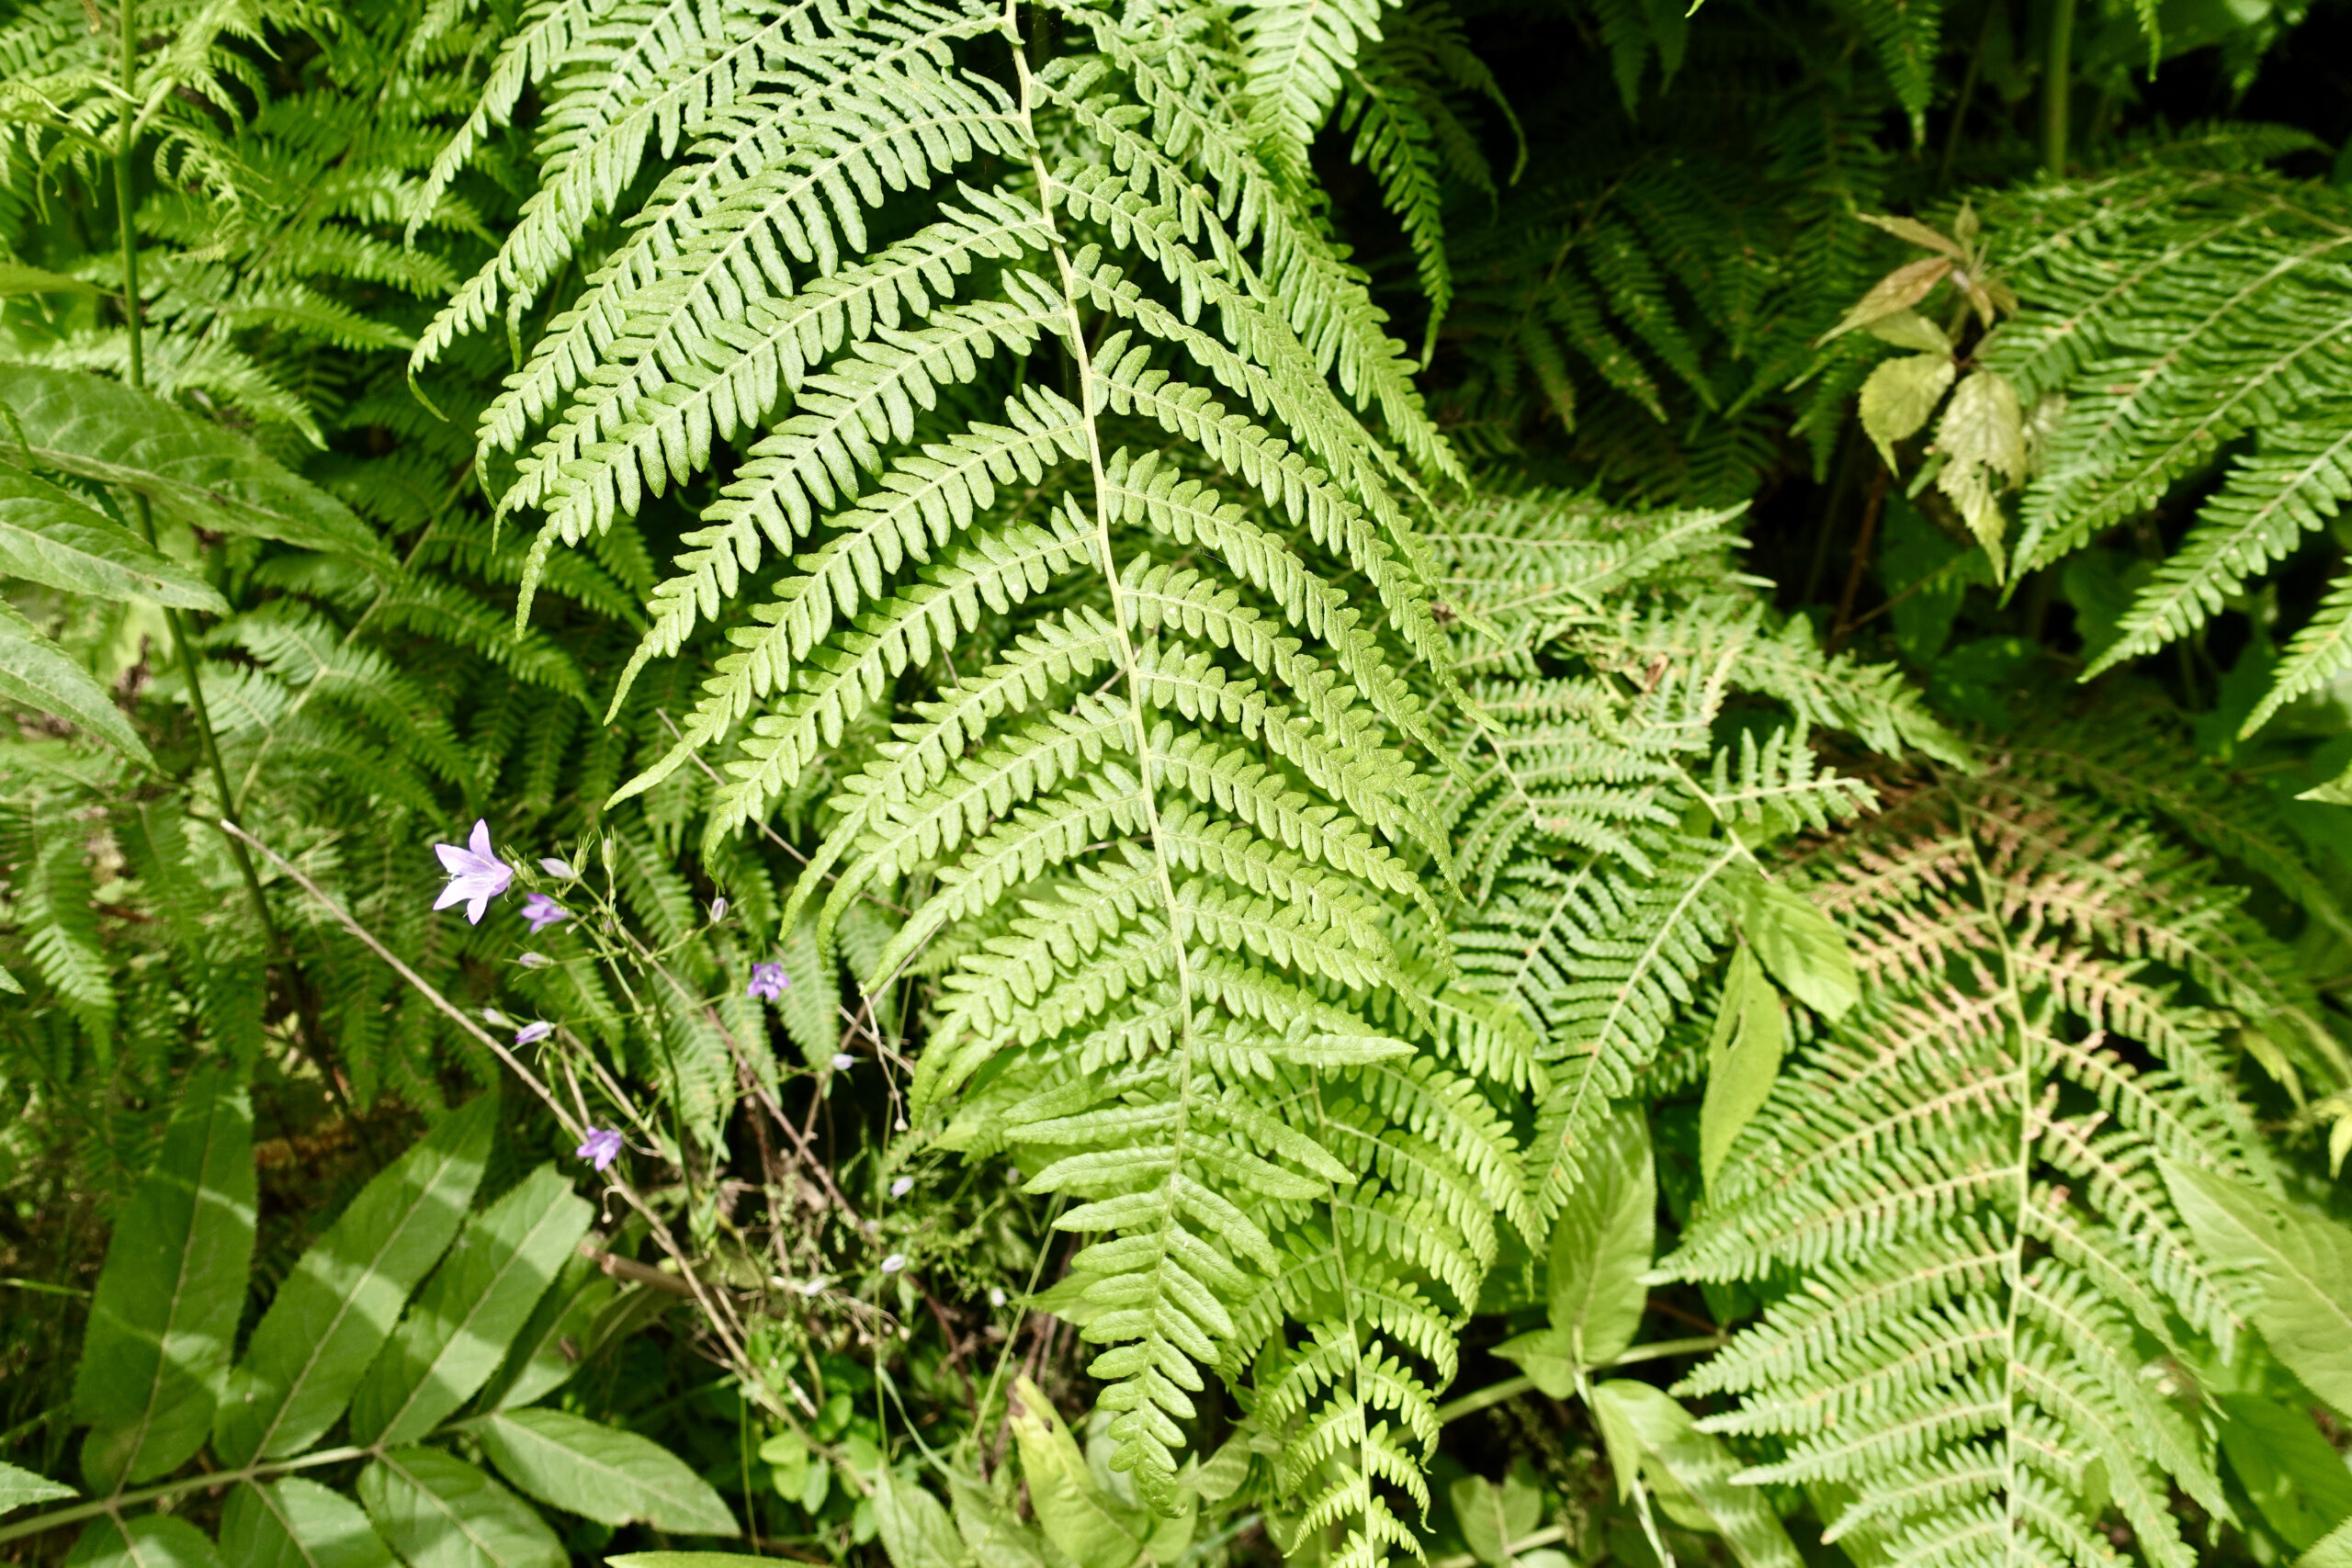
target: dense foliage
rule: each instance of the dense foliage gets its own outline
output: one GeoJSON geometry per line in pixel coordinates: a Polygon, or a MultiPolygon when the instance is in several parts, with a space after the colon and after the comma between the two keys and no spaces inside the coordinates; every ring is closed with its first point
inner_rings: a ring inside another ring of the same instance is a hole
{"type": "Polygon", "coordinates": [[[0,1562],[91,1564],[693,1568],[775,1559],[910,1568],[2098,1564],[2352,1561],[2352,26],[2343,3],[2032,0],[6,0],[0,16],[0,1562]]]}

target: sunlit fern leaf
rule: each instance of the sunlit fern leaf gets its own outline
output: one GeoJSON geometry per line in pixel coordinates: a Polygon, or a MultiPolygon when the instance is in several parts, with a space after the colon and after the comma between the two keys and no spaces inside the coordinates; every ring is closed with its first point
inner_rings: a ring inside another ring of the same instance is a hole
{"type": "MultiPolygon", "coordinates": [[[[2151,511],[2245,437],[2253,438],[2198,510],[2196,525],[2139,592],[2086,671],[2090,675],[2188,636],[2335,516],[2352,491],[2352,403],[2341,391],[2352,366],[2352,203],[2330,188],[2222,168],[2185,168],[2160,152],[2100,179],[2005,197],[1993,211],[2004,262],[2028,308],[1989,340],[1986,361],[2015,379],[2028,400],[2045,393],[2065,400],[2023,508],[2020,565],[2054,562],[2107,528],[2151,511]]],[[[2315,677],[2300,663],[2279,674],[2306,691],[2315,677]]],[[[2256,711],[2255,728],[2277,712],[2283,685],[2256,711]]],[[[2326,626],[2315,622],[2311,645],[2328,645],[2326,626]]]]}
{"type": "MultiPolygon", "coordinates": [[[[553,318],[481,427],[485,451],[521,454],[501,510],[541,516],[524,590],[649,503],[723,468],[717,499],[700,500],[612,708],[640,712],[649,684],[701,682],[673,747],[620,787],[674,831],[698,753],[722,767],[707,853],[833,770],[817,854],[777,917],[824,945],[874,893],[908,906],[894,939],[853,943],[871,995],[916,970],[929,1011],[906,1109],[913,1133],[980,1153],[1015,1149],[1032,1190],[1069,1196],[1076,1299],[1123,1471],[1165,1505],[1210,1376],[1246,1381],[1261,1347],[1346,1336],[1363,1348],[1356,1382],[1299,1385],[1295,1442],[1322,1485],[1330,1541],[1398,1544],[1434,1432],[1426,1416],[1495,1248],[1493,1214],[1526,1215],[1514,1136],[1479,1085],[1536,1079],[1532,1049],[1505,1017],[1446,998],[1441,918],[1451,843],[1430,790],[1443,639],[1427,602],[1424,478],[1458,472],[1414,395],[1403,360],[1313,207],[1265,165],[1238,109],[1242,62],[1090,8],[1068,12],[1063,54],[1034,75],[1016,44],[1035,14],[978,6],[864,14],[813,7],[763,46],[763,73],[677,94],[700,67],[683,52],[645,80],[646,101],[684,102],[646,203],[553,318]],[[1337,1248],[1420,1313],[1280,1286],[1283,1259],[1337,1248]],[[1407,1416],[1405,1438],[1314,1449],[1365,1403],[1407,1416]]],[[[560,145],[530,209],[539,228],[462,289],[449,328],[485,323],[488,301],[534,283],[611,200],[560,145]]],[[[594,85],[614,38],[600,25],[536,65],[553,113],[594,85]]],[[[609,130],[628,158],[653,155],[652,131],[609,130]]],[[[684,917],[630,883],[658,932],[684,917]]],[[[484,124],[520,100],[497,86],[484,124]]]]}
{"type": "Polygon", "coordinates": [[[1884,815],[1791,857],[1789,872],[1854,935],[1864,1005],[1808,1032],[1665,1269],[1701,1280],[1796,1270],[1799,1287],[1687,1380],[1683,1392],[1736,1396],[1709,1429],[1770,1436],[1776,1447],[1745,1479],[1839,1487],[1830,1536],[1878,1531],[1903,1561],[2064,1560],[2109,1535],[2112,1507],[2153,1563],[2194,1562],[2168,1498],[2174,1486],[2213,1508],[2222,1492],[2193,1416],[2148,1379],[2139,1337],[2170,1346],[2179,1325],[2226,1348],[2239,1326],[2152,1165],[2161,1155],[2267,1182],[2270,1159],[2237,1089],[2224,1032],[2294,986],[2292,958],[2237,910],[2209,857],[2020,756],[1996,758],[1981,774],[1906,780],[1884,815]]]}
{"type": "Polygon", "coordinates": [[[1380,38],[1385,0],[1252,0],[1236,19],[1244,48],[1244,81],[1253,103],[1256,131],[1272,144],[1273,164],[1287,175],[1303,179],[1306,174],[1306,148],[1342,94],[1344,75],[1365,45],[1380,38]]]}

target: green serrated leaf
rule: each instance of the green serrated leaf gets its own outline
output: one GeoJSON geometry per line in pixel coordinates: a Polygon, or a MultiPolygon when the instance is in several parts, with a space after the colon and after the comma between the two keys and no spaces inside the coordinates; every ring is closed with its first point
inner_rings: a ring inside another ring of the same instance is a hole
{"type": "Polygon", "coordinates": [[[641,1522],[677,1534],[731,1536],[739,1533],[735,1520],[715,1490],[670,1451],[644,1438],[556,1410],[525,1409],[494,1414],[475,1427],[492,1463],[508,1482],[544,1503],[615,1527],[641,1522]]]}
{"type": "Polygon", "coordinates": [[[532,1404],[564,1384],[607,1337],[597,1331],[600,1320],[620,1293],[617,1282],[585,1256],[568,1260],[553,1289],[543,1298],[518,1336],[499,1375],[486,1385],[481,1404],[485,1408],[514,1409],[532,1404]]]}
{"type": "Polygon", "coordinates": [[[254,1237],[256,1190],[247,1097],[224,1073],[207,1072],[188,1080],[155,1161],[116,1225],[94,1296],[74,1392],[74,1416],[92,1427],[81,1450],[85,1478],[94,1493],[148,1480],[175,1469],[201,1448],[210,1427],[245,1292],[254,1237]]]}
{"type": "Polygon", "coordinates": [[[398,565],[377,536],[341,502],[302,479],[230,430],[150,393],[88,372],[24,365],[0,365],[0,402],[13,414],[25,455],[35,467],[68,473],[143,494],[165,514],[209,531],[271,539],[347,557],[389,576],[398,565]]]}
{"type": "Polygon", "coordinates": [[[298,1262],[252,1336],[215,1425],[215,1450],[230,1466],[300,1452],[333,1426],[391,1330],[409,1294],[458,1231],[487,1158],[497,1110],[497,1096],[484,1094],[453,1115],[393,1165],[379,1172],[298,1262]]]}
{"type": "Polygon", "coordinates": [[[0,463],[0,573],[76,593],[114,601],[148,600],[169,606],[225,615],[229,607],[216,591],[190,570],[145,543],[135,533],[66,491],[6,463],[0,463]]]}
{"type": "Polygon", "coordinates": [[[1453,1483],[1448,1495],[1472,1555],[1495,1568],[1508,1568],[1514,1561],[1513,1543],[1532,1532],[1541,1517],[1541,1491],[1513,1473],[1498,1485],[1476,1474],[1453,1483]]]}
{"type": "Polygon", "coordinates": [[[144,765],[154,766],[151,753],[103,687],[61,648],[40,631],[14,607],[0,601],[0,698],[46,716],[68,721],[144,765]]]}
{"type": "Polygon", "coordinates": [[[378,1457],[360,1475],[356,1491],[370,1520],[411,1568],[568,1568],[569,1556],[537,1512],[474,1467],[439,1450],[411,1446],[392,1449],[378,1457]]]}
{"type": "Polygon", "coordinates": [[[17,1467],[0,1461],[0,1516],[28,1505],[74,1496],[77,1495],[73,1488],[17,1467]]]}
{"type": "Polygon", "coordinates": [[[1780,884],[1758,877],[1745,879],[1738,889],[1741,930],[1765,968],[1783,989],[1827,1018],[1838,1020],[1860,999],[1860,987],[1845,934],[1805,897],[1780,884]]]}
{"type": "Polygon", "coordinates": [[[586,1230],[594,1213],[550,1164],[539,1168],[467,1226],[362,1378],[351,1400],[351,1428],[356,1441],[370,1444],[405,1442],[423,1437],[458,1409],[497,1370],[513,1341],[586,1230]]]}
{"type": "Polygon", "coordinates": [[[1741,943],[1732,957],[1709,1053],[1708,1078],[1701,1118],[1701,1162],[1703,1179],[1712,1190],[1724,1160],[1743,1129],[1763,1105],[1777,1079],[1787,1042],[1787,1025],[1780,997],[1758,964],[1748,944],[1741,943]]]}
{"type": "Polygon", "coordinates": [[[127,1520],[113,1516],[92,1520],[84,1528],[66,1561],[66,1568],[221,1568],[221,1560],[211,1541],[188,1521],[175,1517],[149,1514],[127,1520]]]}
{"type": "Polygon", "coordinates": [[[220,1526],[220,1545],[226,1560],[239,1568],[396,1568],[390,1551],[357,1504],[322,1485],[296,1476],[271,1483],[242,1483],[232,1492],[220,1526]]]}
{"type": "Polygon", "coordinates": [[[1957,374],[1948,351],[1900,355],[1876,366],[1861,388],[1858,405],[1863,430],[1876,446],[1889,471],[1899,468],[1893,444],[1914,434],[1924,426],[1957,374]]]}
{"type": "Polygon", "coordinates": [[[2311,1390],[2340,1410],[2352,1410],[2352,1230],[2213,1171],[2197,1169],[2168,1159],[2159,1162],[2174,1201],[2206,1257],[2246,1288],[2246,1310],[2274,1355],[2311,1390]]]}

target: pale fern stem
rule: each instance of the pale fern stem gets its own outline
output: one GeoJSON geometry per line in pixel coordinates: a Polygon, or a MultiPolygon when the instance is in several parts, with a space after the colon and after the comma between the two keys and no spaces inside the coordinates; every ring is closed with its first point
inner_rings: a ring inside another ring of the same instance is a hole
{"type": "MultiPolygon", "coordinates": [[[[1357,1428],[1357,1466],[1363,1488],[1360,1511],[1365,1546],[1375,1552],[1372,1487],[1374,1473],[1371,1450],[1370,1405],[1364,1382],[1363,1336],[1351,1311],[1346,1321],[1349,1331],[1349,1365],[1357,1428]]],[[[1339,1204],[1333,1203],[1330,1222],[1331,1251],[1337,1266],[1342,1311],[1348,1311],[1358,1299],[1339,1219],[1339,1204]]],[[[1327,1148],[1331,1145],[1320,1068],[1308,1069],[1314,1085],[1318,1139],[1327,1148]]],[[[1346,1568],[1354,1566],[1343,1560],[1346,1568]]]]}
{"type": "Polygon", "coordinates": [[[1060,282],[1069,346],[1079,378],[1080,403],[1093,490],[1097,562],[1114,601],[1111,620],[1117,640],[1117,659],[1126,680],[1128,714],[1138,773],[1137,794],[1168,931],[1179,996],[1181,1057],[1177,1077],[1178,1116],[1170,1134],[1172,1151],[1166,1184],[1170,1190],[1170,1219],[1159,1227],[1157,1269],[1166,1266],[1168,1224],[1174,1223],[1175,1184],[1182,1180],[1184,1148],[1195,1091],[1192,1071],[1195,1055],[1191,983],[1183,923],[1159,823],[1145,710],[1146,690],[1128,626],[1131,613],[1113,554],[1106,507],[1109,486],[1098,425],[1097,384],[1078,306],[1072,270],[1053,215],[1052,179],[1045,164],[1034,118],[1035,88],[1019,28],[1019,0],[1006,0],[1002,24],[1019,81],[1021,121],[1037,186],[1037,202],[1060,282]]]}
{"type": "Polygon", "coordinates": [[[2001,957],[2003,991],[2016,1033],[2017,1162],[2015,1212],[2010,1217],[2009,1256],[2005,1265],[2009,1292],[2004,1324],[2003,1375],[2005,1418],[2003,1439],[2005,1559],[2017,1562],[2020,1518],[2018,1366],[2027,1213],[2031,1201],[2031,1154],[2034,1138],[2030,1024],[2022,1006],[2014,952],[1990,874],[1983,860],[1976,837],[1976,818],[1954,791],[1953,797],[1972,873],[2001,957]]]}
{"type": "MultiPolygon", "coordinates": [[[[142,317],[137,272],[137,240],[133,216],[131,159],[136,131],[136,0],[120,0],[120,87],[123,98],[115,163],[116,190],[123,275],[123,306],[128,337],[130,386],[143,389],[142,317]]],[[[267,942],[284,968],[302,1021],[303,1050],[316,1066],[330,1096],[349,1121],[355,1113],[324,1048],[311,997],[295,968],[291,948],[271,914],[255,866],[244,844],[232,833],[227,845],[267,942]]],[[[202,686],[199,665],[179,611],[166,606],[162,612],[183,673],[201,747],[224,818],[233,820],[237,811],[202,686]]],[[[148,497],[134,491],[130,497],[141,531],[152,547],[157,539],[148,497]]],[[[373,1154],[372,1141],[362,1130],[361,1144],[373,1154]]]]}

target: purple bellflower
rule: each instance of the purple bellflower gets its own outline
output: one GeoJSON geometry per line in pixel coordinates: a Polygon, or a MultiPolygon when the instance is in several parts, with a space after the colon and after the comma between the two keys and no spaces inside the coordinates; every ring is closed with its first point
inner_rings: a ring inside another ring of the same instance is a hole
{"type": "Polygon", "coordinates": [[[536,1043],[547,1038],[553,1032],[554,1024],[544,1021],[536,1021],[522,1027],[515,1035],[514,1043],[519,1046],[536,1043]]]}
{"type": "Polygon", "coordinates": [[[751,980],[745,994],[751,998],[772,1001],[778,1000],[790,983],[781,964],[773,963],[757,963],[752,965],[751,980]]]}
{"type": "Polygon", "coordinates": [[[535,892],[526,895],[521,912],[528,923],[531,934],[537,935],[550,926],[571,919],[572,915],[548,894],[535,892]]]}
{"type": "Polygon", "coordinates": [[[469,923],[480,924],[490,900],[505,893],[513,881],[513,868],[494,855],[486,821],[478,818],[466,846],[440,843],[432,847],[450,879],[433,907],[436,910],[464,902],[469,923]]]}
{"type": "Polygon", "coordinates": [[[590,1127],[584,1141],[575,1151],[577,1157],[591,1163],[594,1169],[601,1172],[607,1168],[618,1156],[622,1147],[621,1134],[616,1129],[598,1129],[590,1127]]]}

